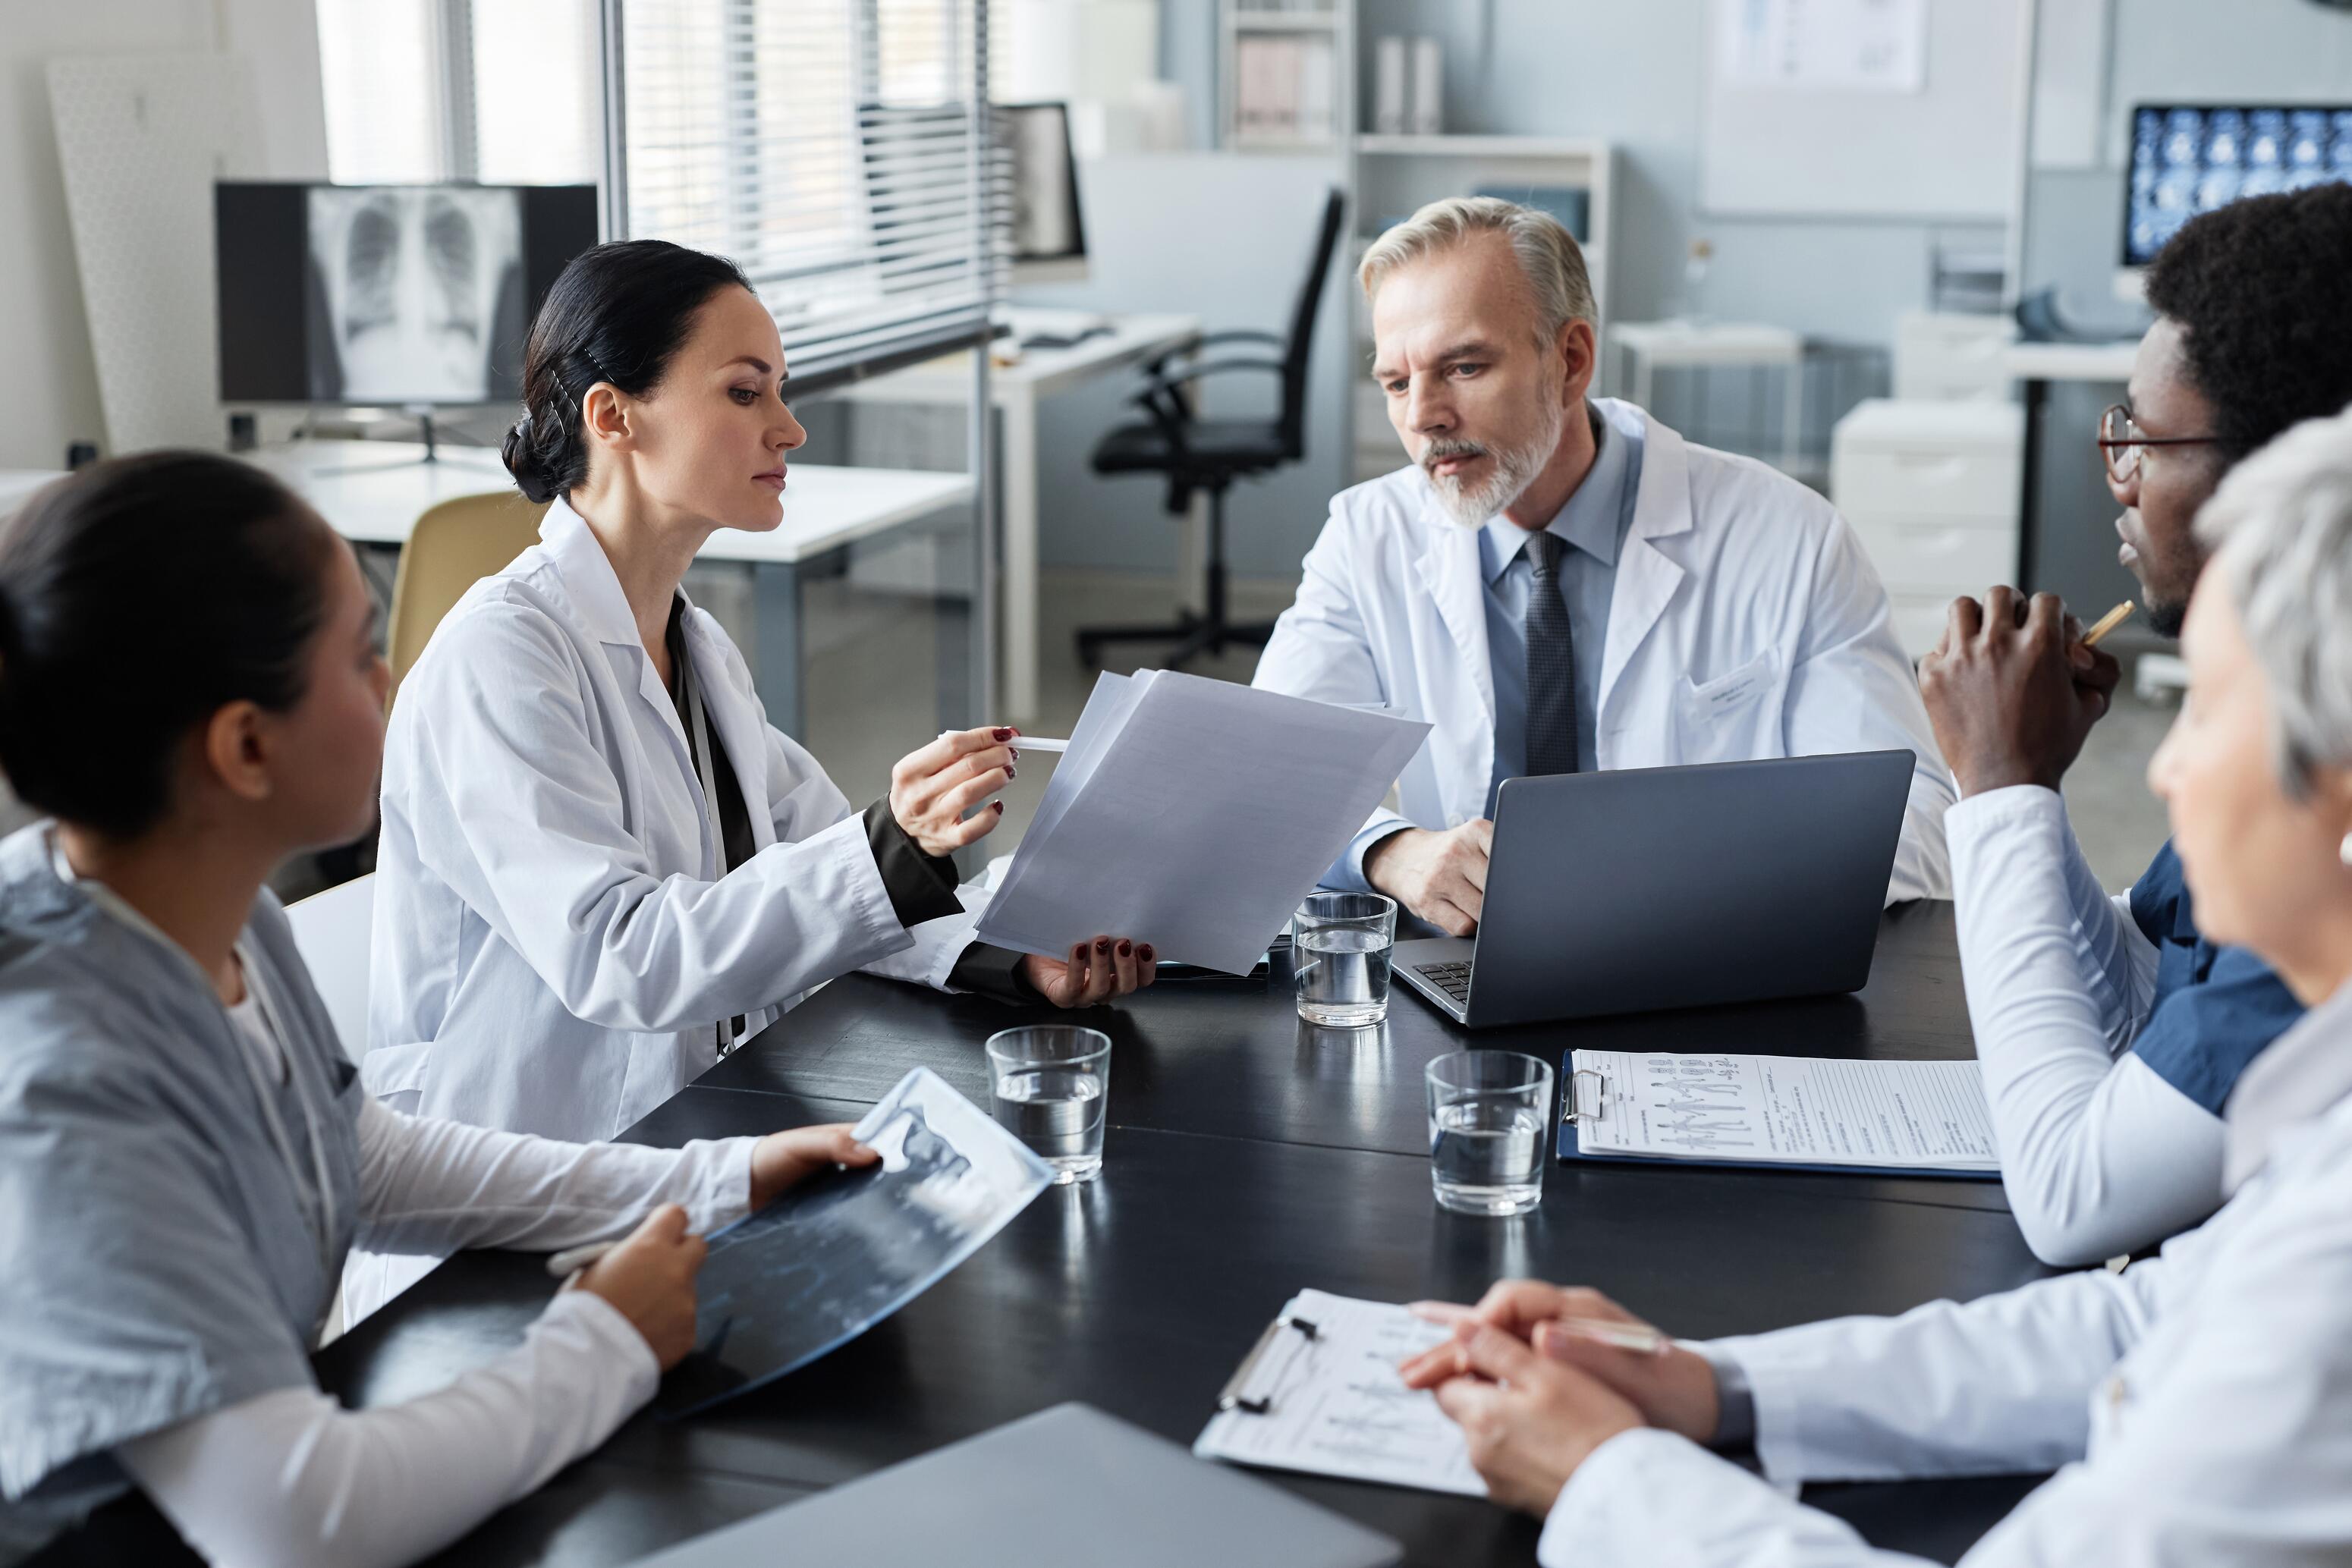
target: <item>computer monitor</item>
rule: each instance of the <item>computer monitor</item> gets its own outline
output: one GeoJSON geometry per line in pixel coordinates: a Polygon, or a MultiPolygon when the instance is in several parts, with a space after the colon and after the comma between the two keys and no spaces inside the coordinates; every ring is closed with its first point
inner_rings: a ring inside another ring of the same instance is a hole
{"type": "Polygon", "coordinates": [[[2125,298],[2139,298],[2143,269],[2178,229],[2190,218],[2246,196],[2299,189],[2329,182],[2352,183],[2352,105],[2196,105],[2141,104],[2134,108],[2116,291],[2125,298]]]}
{"type": "Polygon", "coordinates": [[[425,410],[512,402],[520,397],[522,350],[530,318],[563,266],[599,239],[599,204],[593,185],[523,187],[464,184],[349,186],[277,183],[218,183],[215,197],[221,401],[233,408],[282,404],[378,405],[425,410]]]}
{"type": "Polygon", "coordinates": [[[1016,285],[1084,281],[1087,276],[1087,250],[1067,104],[1056,101],[991,105],[990,114],[1004,180],[1002,211],[1008,234],[1013,282],[1016,285]]]}

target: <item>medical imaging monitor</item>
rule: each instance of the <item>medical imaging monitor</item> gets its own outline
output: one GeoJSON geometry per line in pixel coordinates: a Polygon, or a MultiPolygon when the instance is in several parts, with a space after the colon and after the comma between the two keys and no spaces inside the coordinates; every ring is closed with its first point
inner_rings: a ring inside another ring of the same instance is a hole
{"type": "Polygon", "coordinates": [[[1087,276],[1087,249],[1067,105],[1061,102],[991,105],[990,117],[1000,162],[1001,220],[1008,230],[1014,284],[1083,281],[1087,276]]]}
{"type": "Polygon", "coordinates": [[[565,264],[598,241],[598,196],[594,186],[380,185],[223,183],[215,185],[221,400],[226,405],[309,404],[456,407],[514,402],[520,396],[522,349],[531,315],[565,264]]]}
{"type": "Polygon", "coordinates": [[[2352,183],[2352,104],[2319,105],[2139,105],[2133,110],[2117,293],[2136,298],[2141,272],[2178,229],[2190,218],[2247,196],[2299,189],[2326,183],[2352,183]]]}

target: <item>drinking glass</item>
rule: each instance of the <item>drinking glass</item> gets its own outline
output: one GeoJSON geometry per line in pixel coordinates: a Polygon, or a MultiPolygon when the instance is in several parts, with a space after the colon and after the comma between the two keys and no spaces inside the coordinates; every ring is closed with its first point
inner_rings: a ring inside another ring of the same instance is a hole
{"type": "Polygon", "coordinates": [[[1092,1180],[1100,1173],[1111,1039],[1097,1030],[1066,1025],[1021,1027],[998,1032],[986,1041],[994,1118],[1055,1169],[1055,1186],[1092,1180]]]}
{"type": "Polygon", "coordinates": [[[1541,1195],[1553,1071],[1546,1061],[1535,1057],[1492,1049],[1454,1052],[1431,1061],[1425,1071],[1433,1192],[1438,1205],[1453,1212],[1494,1217],[1515,1215],[1536,1207],[1541,1195]]]}
{"type": "Polygon", "coordinates": [[[1293,917],[1293,956],[1298,1015],[1310,1022],[1331,1027],[1360,1028],[1381,1022],[1387,1010],[1397,904],[1380,894],[1318,892],[1309,895],[1293,917]]]}

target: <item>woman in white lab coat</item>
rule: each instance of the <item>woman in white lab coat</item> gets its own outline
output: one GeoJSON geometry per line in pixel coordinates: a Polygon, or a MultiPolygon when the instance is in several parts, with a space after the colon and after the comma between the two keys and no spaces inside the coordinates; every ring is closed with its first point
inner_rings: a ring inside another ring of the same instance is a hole
{"type": "Polygon", "coordinates": [[[2149,1260],[2052,1279],[1965,1305],[1935,1301],[1895,1319],[1853,1317],[1704,1344],[1629,1349],[1599,1339],[1590,1319],[1632,1320],[1599,1295],[1522,1281],[1497,1286],[1450,1341],[1406,1368],[1464,1426],[1471,1455],[1496,1500],[1549,1517],[1538,1553],[1547,1568],[1658,1563],[1852,1568],[1919,1561],[1874,1550],[1847,1526],[1767,1483],[2057,1471],[1964,1558],[1962,1566],[2227,1563],[2238,1568],[2352,1561],[2352,414],[2303,424],[2235,469],[2199,517],[2200,537],[2219,551],[2197,584],[2184,634],[2191,695],[2150,768],[2206,935],[2256,952],[2310,1010],[2242,1074],[2225,1109],[2224,1207],[2149,1260]],[[1763,1479],[1702,1448],[1754,1450],[1763,1479]]]}
{"type": "Polygon", "coordinates": [[[1151,950],[1104,936],[1055,961],[976,947],[949,854],[992,829],[1018,754],[1015,732],[999,727],[944,735],[900,761],[887,797],[859,815],[803,747],[768,725],[741,657],[714,620],[678,591],[688,563],[716,528],[773,529],[781,520],[788,454],[806,438],[784,400],[786,364],[774,320],[731,263],[659,241],[601,245],[571,263],[549,293],[526,345],[523,413],[504,454],[525,496],[550,503],[539,545],[469,591],[443,622],[398,694],[386,746],[365,1077],[370,1091],[401,1109],[565,1138],[610,1136],[642,1117],[815,984],[861,967],[917,982],[1076,1007],[1122,995],[1153,979],[1151,950]]]}

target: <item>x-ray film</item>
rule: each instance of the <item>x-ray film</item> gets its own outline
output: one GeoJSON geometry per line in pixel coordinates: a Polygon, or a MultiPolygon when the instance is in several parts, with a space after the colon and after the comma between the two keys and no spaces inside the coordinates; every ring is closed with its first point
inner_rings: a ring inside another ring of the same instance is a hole
{"type": "Polygon", "coordinates": [[[656,1406],[666,1418],[693,1414],[803,1367],[892,1315],[977,1250],[1053,1182],[1052,1168],[929,1070],[911,1071],[856,1127],[856,1135],[883,1155],[880,1166],[819,1177],[784,1195],[769,1207],[713,1235],[698,1282],[697,1349],[665,1378],[656,1406]]]}

